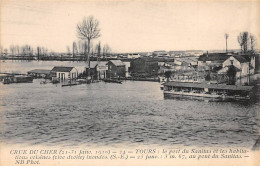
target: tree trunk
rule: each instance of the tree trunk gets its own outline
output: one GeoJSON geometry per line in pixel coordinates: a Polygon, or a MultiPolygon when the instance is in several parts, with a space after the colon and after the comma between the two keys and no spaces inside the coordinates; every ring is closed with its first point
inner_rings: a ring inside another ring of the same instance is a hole
{"type": "Polygon", "coordinates": [[[87,45],[88,49],[87,51],[88,63],[88,79],[90,76],[90,41],[92,40],[88,39],[88,47],[87,45]]]}

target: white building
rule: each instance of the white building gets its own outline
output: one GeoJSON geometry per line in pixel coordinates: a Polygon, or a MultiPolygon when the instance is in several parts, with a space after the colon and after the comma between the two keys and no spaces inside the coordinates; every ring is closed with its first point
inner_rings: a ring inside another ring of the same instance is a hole
{"type": "Polygon", "coordinates": [[[78,76],[78,72],[76,68],[74,67],[67,67],[59,66],[55,66],[51,71],[51,73],[56,75],[56,78],[58,78],[62,80],[68,79],[68,80],[72,79],[76,79],[78,76]]]}
{"type": "Polygon", "coordinates": [[[237,71],[236,78],[247,76],[250,74],[254,74],[254,68],[246,58],[242,56],[238,55],[233,55],[223,62],[223,64],[222,69],[217,72],[220,74],[226,73],[229,67],[230,66],[232,65],[236,67],[237,71]]]}

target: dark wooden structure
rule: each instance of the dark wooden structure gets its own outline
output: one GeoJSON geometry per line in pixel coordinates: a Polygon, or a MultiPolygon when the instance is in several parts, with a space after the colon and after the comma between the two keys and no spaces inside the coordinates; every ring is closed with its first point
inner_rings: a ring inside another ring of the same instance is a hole
{"type": "Polygon", "coordinates": [[[108,78],[116,78],[125,77],[126,71],[126,67],[124,63],[120,60],[111,60],[107,63],[108,67],[107,73],[106,73],[108,78]]]}
{"type": "Polygon", "coordinates": [[[130,66],[129,71],[132,76],[143,76],[147,77],[156,76],[158,73],[159,68],[157,60],[152,58],[146,58],[142,57],[144,58],[139,58],[135,59],[130,62],[130,66]]]}

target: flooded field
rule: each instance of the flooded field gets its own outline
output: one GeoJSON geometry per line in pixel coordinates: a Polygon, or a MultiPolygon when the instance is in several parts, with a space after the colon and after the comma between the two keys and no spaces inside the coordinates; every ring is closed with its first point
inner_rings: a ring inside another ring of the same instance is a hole
{"type": "MultiPolygon", "coordinates": [[[[6,143],[19,143],[31,145],[59,145],[66,146],[89,145],[110,145],[125,144],[132,145],[136,144],[141,145],[148,145],[153,144],[157,145],[204,146],[228,146],[245,147],[252,148],[259,135],[259,105],[256,103],[234,102],[207,102],[202,100],[176,99],[168,99],[164,98],[163,93],[160,89],[160,84],[156,82],[143,82],[125,81],[121,84],[107,83],[102,82],[91,84],[85,84],[69,87],[61,87],[60,85],[50,84],[40,85],[41,79],[35,79],[33,83],[13,84],[6,85],[0,84],[0,141],[6,143]]],[[[32,63],[27,68],[33,69],[38,67],[37,63],[32,63]]],[[[17,70],[24,71],[23,66],[18,64],[17,70]]]]}

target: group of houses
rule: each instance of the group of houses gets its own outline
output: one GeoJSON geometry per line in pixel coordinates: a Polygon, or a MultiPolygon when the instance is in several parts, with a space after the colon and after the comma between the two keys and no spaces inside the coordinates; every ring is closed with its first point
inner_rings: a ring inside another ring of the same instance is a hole
{"type": "Polygon", "coordinates": [[[75,79],[82,75],[89,76],[93,79],[100,80],[108,78],[117,78],[138,77],[148,78],[153,77],[161,77],[170,81],[193,82],[213,81],[217,83],[224,83],[227,79],[227,75],[231,68],[235,73],[236,80],[238,79],[255,73],[256,63],[255,55],[244,55],[232,53],[205,53],[197,57],[188,57],[176,58],[171,61],[162,62],[156,58],[146,57],[137,57],[129,62],[123,62],[120,60],[98,61],[92,61],[86,64],[83,72],[79,72],[76,67],[70,67],[56,66],[49,70],[36,69],[28,72],[28,74],[37,77],[51,78],[55,77],[62,80],[67,79],[75,79]],[[166,75],[166,72],[170,72],[170,74],[166,75]]]}
{"type": "Polygon", "coordinates": [[[246,55],[231,53],[205,53],[196,59],[196,57],[183,60],[176,59],[171,63],[165,63],[161,68],[161,72],[165,72],[168,71],[173,72],[167,80],[173,81],[192,82],[197,82],[210,81],[216,83],[224,83],[228,80],[231,69],[234,73],[234,80],[240,79],[255,73],[256,65],[256,59],[254,54],[246,54],[246,55]]]}
{"type": "Polygon", "coordinates": [[[49,79],[53,78],[57,78],[61,80],[68,80],[77,79],[80,75],[91,76],[92,79],[97,79],[97,80],[109,78],[116,78],[125,77],[126,75],[126,65],[120,60],[111,60],[109,61],[93,61],[86,65],[83,72],[79,72],[77,68],[76,67],[58,66],[53,67],[51,70],[41,69],[35,69],[27,72],[28,75],[40,78],[49,78],[49,79]]]}

